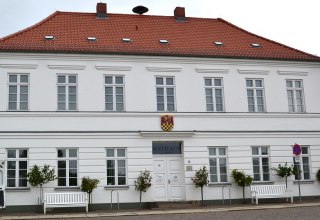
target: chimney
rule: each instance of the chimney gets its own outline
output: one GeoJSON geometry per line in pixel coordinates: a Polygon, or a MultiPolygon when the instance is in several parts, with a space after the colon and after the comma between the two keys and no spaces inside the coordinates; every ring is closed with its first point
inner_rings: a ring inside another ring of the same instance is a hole
{"type": "Polygon", "coordinates": [[[186,20],[185,13],[185,8],[183,7],[176,7],[174,11],[174,15],[176,19],[176,21],[184,21],[186,20]]]}
{"type": "Polygon", "coordinates": [[[97,3],[96,10],[96,17],[102,19],[106,18],[107,16],[107,4],[105,3],[97,3]]]}

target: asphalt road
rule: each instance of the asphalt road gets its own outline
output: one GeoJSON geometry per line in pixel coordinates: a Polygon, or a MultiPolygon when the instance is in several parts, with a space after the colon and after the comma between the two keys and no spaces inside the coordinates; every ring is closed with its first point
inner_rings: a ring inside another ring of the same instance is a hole
{"type": "Polygon", "coordinates": [[[206,213],[184,214],[157,215],[135,216],[104,217],[92,218],[73,218],[79,220],[89,219],[117,220],[177,220],[225,220],[320,220],[320,206],[314,207],[302,207],[288,208],[278,209],[256,210],[232,211],[214,212],[206,213]]]}

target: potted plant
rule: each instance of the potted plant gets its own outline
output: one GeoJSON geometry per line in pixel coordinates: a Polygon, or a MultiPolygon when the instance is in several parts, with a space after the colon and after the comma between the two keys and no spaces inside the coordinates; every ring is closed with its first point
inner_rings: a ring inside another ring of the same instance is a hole
{"type": "Polygon", "coordinates": [[[57,179],[56,175],[55,174],[55,170],[54,168],[50,169],[50,166],[45,164],[41,169],[39,166],[35,165],[31,168],[27,174],[27,180],[33,187],[37,187],[40,186],[40,202],[42,206],[43,200],[43,185],[47,183],[56,179],[57,179]]]}
{"type": "Polygon", "coordinates": [[[245,187],[251,186],[252,182],[253,182],[253,178],[251,176],[247,175],[242,171],[237,171],[239,170],[235,169],[233,170],[232,171],[232,176],[237,184],[238,186],[242,187],[243,193],[243,202],[245,202],[245,187]]]}
{"type": "Polygon", "coordinates": [[[151,186],[151,183],[152,177],[150,173],[150,171],[145,170],[144,172],[140,171],[140,174],[134,182],[135,186],[135,190],[140,192],[140,207],[141,209],[142,193],[142,192],[146,192],[151,186]]]}
{"type": "Polygon", "coordinates": [[[209,173],[205,166],[202,167],[204,168],[199,168],[201,169],[195,171],[195,176],[192,180],[196,188],[200,187],[201,191],[201,203],[203,206],[203,187],[208,185],[208,177],[209,173]]]}
{"type": "Polygon", "coordinates": [[[92,203],[92,191],[97,188],[98,185],[100,181],[97,179],[91,179],[91,178],[87,176],[88,177],[82,177],[81,182],[81,191],[86,192],[88,193],[89,201],[89,207],[92,203]]]}
{"type": "Polygon", "coordinates": [[[286,162],[284,166],[283,167],[280,163],[278,166],[278,168],[272,168],[272,170],[276,172],[277,175],[283,178],[285,178],[286,186],[287,189],[287,181],[288,177],[292,176],[294,171],[293,170],[293,166],[288,166],[286,162]]]}

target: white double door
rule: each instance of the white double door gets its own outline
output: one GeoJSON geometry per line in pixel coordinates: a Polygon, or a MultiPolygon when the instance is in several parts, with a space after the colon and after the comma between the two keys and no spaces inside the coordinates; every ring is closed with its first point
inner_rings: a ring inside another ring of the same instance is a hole
{"type": "Polygon", "coordinates": [[[182,156],[171,156],[169,155],[164,157],[162,155],[161,157],[155,156],[153,159],[153,169],[154,173],[153,186],[154,193],[153,193],[155,201],[177,201],[184,200],[184,190],[182,162],[182,156]]]}

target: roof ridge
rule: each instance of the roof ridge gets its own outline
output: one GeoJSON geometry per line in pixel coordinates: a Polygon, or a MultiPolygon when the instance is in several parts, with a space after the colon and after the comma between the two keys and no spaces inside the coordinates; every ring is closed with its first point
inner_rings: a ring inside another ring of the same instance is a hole
{"type": "Polygon", "coordinates": [[[61,13],[60,11],[56,11],[50,15],[42,20],[29,27],[26,28],[19,31],[6,36],[2,38],[0,38],[0,42],[3,41],[8,40],[8,39],[21,34],[31,30],[43,24],[60,13],[61,13]]]}
{"type": "Polygon", "coordinates": [[[286,45],[270,39],[264,37],[253,33],[242,28],[232,23],[221,18],[218,18],[216,19],[227,24],[228,25],[238,29],[249,34],[262,39],[279,45],[287,48],[294,51],[305,54],[306,55],[311,56],[315,58],[319,59],[320,57],[303,51],[286,45]]]}

